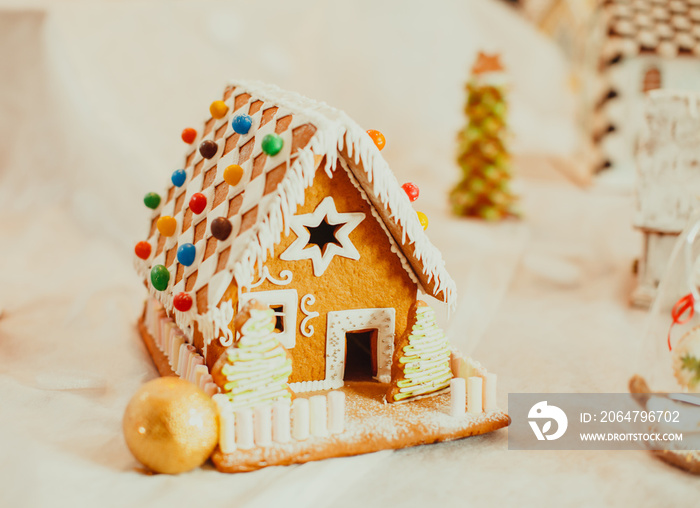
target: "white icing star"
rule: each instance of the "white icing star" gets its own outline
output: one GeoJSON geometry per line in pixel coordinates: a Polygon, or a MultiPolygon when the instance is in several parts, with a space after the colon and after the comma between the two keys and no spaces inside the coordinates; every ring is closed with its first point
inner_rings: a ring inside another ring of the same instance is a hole
{"type": "Polygon", "coordinates": [[[332,197],[326,197],[317,207],[313,213],[293,216],[288,223],[298,238],[279,256],[284,260],[291,261],[311,259],[315,276],[321,276],[329,265],[335,255],[355,260],[360,260],[360,254],[350,240],[349,235],[365,217],[365,213],[359,212],[338,213],[332,197]],[[310,233],[307,227],[314,228],[320,225],[324,218],[329,225],[337,227],[334,234],[337,243],[331,242],[327,243],[322,251],[318,245],[313,244],[309,245],[310,233]]]}

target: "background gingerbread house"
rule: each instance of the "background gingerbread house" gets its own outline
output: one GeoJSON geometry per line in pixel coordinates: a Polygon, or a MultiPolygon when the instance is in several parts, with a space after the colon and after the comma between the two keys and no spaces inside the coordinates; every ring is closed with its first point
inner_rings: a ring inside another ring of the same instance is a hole
{"type": "Polygon", "coordinates": [[[634,175],[634,150],[642,120],[644,93],[656,89],[700,90],[700,0],[605,0],[592,18],[584,64],[586,85],[583,98],[582,120],[594,147],[593,156],[588,161],[594,171],[611,168],[630,175],[634,175]]]}
{"type": "Polygon", "coordinates": [[[187,151],[184,173],[174,177],[153,213],[147,242],[151,247],[145,259],[137,256],[136,265],[149,290],[211,367],[234,338],[232,319],[236,311],[252,297],[275,309],[280,342],[290,351],[294,363],[290,387],[300,391],[340,387],[351,366],[359,366],[359,375],[389,383],[395,335],[403,334],[407,326],[409,309],[421,291],[454,305],[456,287],[446,271],[439,251],[430,243],[409,200],[370,137],[345,114],[330,107],[268,85],[241,82],[229,84],[218,107],[187,151]],[[167,287],[157,290],[151,277],[154,271],[166,272],[167,287]],[[175,226],[167,237],[159,225],[164,217],[175,226]],[[240,119],[249,123],[247,131],[233,125],[240,119]],[[179,298],[193,302],[189,308],[176,305],[179,298]],[[241,172],[233,179],[225,173],[229,167],[241,172]],[[183,245],[191,254],[181,257],[183,245]]]}
{"type": "Polygon", "coordinates": [[[643,233],[643,252],[637,264],[637,285],[632,295],[632,303],[641,306],[649,306],[653,300],[679,235],[700,206],[700,94],[662,90],[657,90],[649,93],[645,104],[644,119],[640,129],[640,141],[637,153],[637,214],[634,225],[643,233]]]}
{"type": "Polygon", "coordinates": [[[592,12],[596,6],[598,0],[523,0],[516,3],[526,17],[536,25],[540,30],[554,39],[567,56],[572,59],[577,59],[582,47],[581,41],[585,38],[588,22],[592,12]]]}
{"type": "Polygon", "coordinates": [[[644,93],[659,88],[693,91],[700,90],[700,0],[525,0],[518,3],[522,13],[542,31],[555,40],[568,60],[571,74],[570,84],[579,101],[577,120],[579,131],[578,162],[572,165],[578,176],[589,176],[611,168],[606,178],[612,183],[631,189],[635,164],[634,155],[642,117],[644,93]]]}

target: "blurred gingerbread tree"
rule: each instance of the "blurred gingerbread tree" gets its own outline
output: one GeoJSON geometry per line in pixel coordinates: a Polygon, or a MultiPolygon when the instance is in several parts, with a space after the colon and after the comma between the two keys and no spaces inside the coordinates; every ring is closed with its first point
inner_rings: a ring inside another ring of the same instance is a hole
{"type": "Polygon", "coordinates": [[[462,171],[462,178],[449,195],[455,215],[483,218],[487,220],[497,220],[517,215],[514,209],[515,198],[509,187],[511,177],[510,164],[510,157],[504,140],[508,134],[506,123],[507,106],[505,96],[506,91],[503,78],[503,69],[498,54],[488,56],[480,51],[471,71],[471,77],[466,86],[468,97],[465,108],[468,124],[458,135],[458,150],[457,159],[462,171]]]}

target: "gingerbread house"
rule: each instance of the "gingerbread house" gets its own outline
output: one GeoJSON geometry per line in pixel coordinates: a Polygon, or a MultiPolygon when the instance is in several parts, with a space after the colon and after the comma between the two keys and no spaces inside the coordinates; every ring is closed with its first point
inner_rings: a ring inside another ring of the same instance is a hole
{"type": "Polygon", "coordinates": [[[585,33],[590,16],[596,5],[597,0],[523,0],[519,5],[525,17],[535,24],[541,31],[552,38],[569,58],[576,59],[582,47],[581,40],[585,37],[585,33]]]}
{"type": "Polygon", "coordinates": [[[651,305],[680,234],[700,207],[700,93],[655,90],[649,93],[644,106],[644,121],[640,127],[640,138],[637,154],[637,211],[635,226],[643,233],[643,252],[637,264],[637,285],[632,295],[632,303],[645,307],[651,305]]]}
{"type": "MultiPolygon", "coordinates": [[[[410,202],[371,137],[345,114],[331,107],[272,86],[253,82],[232,82],[226,87],[222,100],[215,102],[201,132],[190,130],[182,134],[188,145],[183,169],[176,170],[163,194],[148,194],[146,201],[153,209],[147,238],[137,246],[136,268],[150,294],[150,303],[171,318],[182,337],[180,343],[195,349],[209,369],[236,339],[232,318],[248,300],[255,299],[274,309],[279,342],[291,353],[293,368],[289,386],[296,392],[341,387],[348,376],[364,377],[386,383],[390,382],[395,338],[405,333],[410,309],[422,292],[454,306],[456,291],[439,251],[431,244],[410,202]]],[[[173,367],[172,363],[159,366],[164,374],[173,367]]]]}
{"type": "Polygon", "coordinates": [[[700,91],[700,0],[606,0],[601,2],[590,21],[590,26],[586,33],[584,61],[584,80],[587,84],[583,95],[582,122],[593,147],[589,161],[593,171],[614,168],[631,175],[634,171],[634,152],[639,133],[639,126],[643,120],[643,101],[645,93],[657,88],[700,91]]]}

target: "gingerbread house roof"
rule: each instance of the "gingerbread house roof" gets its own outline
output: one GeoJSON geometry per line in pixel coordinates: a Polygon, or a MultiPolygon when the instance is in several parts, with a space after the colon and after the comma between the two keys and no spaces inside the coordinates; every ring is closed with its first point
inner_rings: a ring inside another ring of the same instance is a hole
{"type": "Polygon", "coordinates": [[[250,286],[256,273],[284,234],[289,232],[288,220],[305,200],[305,189],[311,186],[320,161],[328,175],[345,167],[363,197],[372,204],[373,213],[385,230],[407,273],[427,293],[454,307],[457,287],[446,271],[440,252],[430,243],[408,198],[371,138],[344,113],[329,106],[273,86],[255,82],[232,82],[226,87],[223,99],[228,109],[224,117],[207,119],[203,130],[187,150],[185,167],[186,179],[181,186],[169,184],[152,216],[147,241],[152,247],[147,259],[135,258],[136,269],[144,279],[151,295],[159,300],[187,334],[195,320],[206,339],[212,340],[232,318],[216,307],[234,279],[240,288],[250,286]],[[160,292],[153,287],[149,273],[156,264],[166,266],[170,276],[167,288],[160,292]],[[273,157],[264,152],[261,145],[264,135],[277,133],[283,140],[282,150],[273,157]],[[227,217],[232,227],[227,239],[221,240],[212,235],[211,223],[219,217],[227,217]],[[195,262],[185,267],[177,261],[177,249],[186,242],[196,246],[195,262]],[[248,134],[237,134],[230,123],[237,114],[248,114],[253,120],[248,134]],[[224,181],[224,170],[231,164],[240,164],[244,175],[235,186],[224,181]],[[187,292],[195,302],[190,310],[182,312],[174,308],[173,299],[180,292],[187,292]],[[176,223],[174,234],[164,237],[157,227],[158,218],[172,216],[176,223]],[[205,195],[207,205],[201,213],[195,215],[187,204],[196,192],[205,195]],[[216,154],[207,160],[197,148],[206,140],[216,143],[216,154]]]}
{"type": "Polygon", "coordinates": [[[617,56],[633,56],[639,54],[656,54],[663,57],[688,56],[700,57],[700,0],[604,0],[603,5],[603,14],[610,44],[605,48],[609,54],[608,63],[614,62],[617,56]]]}

